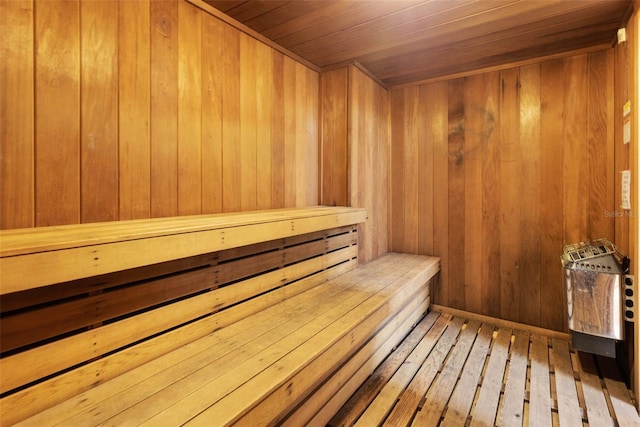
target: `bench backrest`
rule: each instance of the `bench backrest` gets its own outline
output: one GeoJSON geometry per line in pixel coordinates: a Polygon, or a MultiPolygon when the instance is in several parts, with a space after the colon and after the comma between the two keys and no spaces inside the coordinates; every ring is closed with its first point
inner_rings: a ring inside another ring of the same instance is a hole
{"type": "Polygon", "coordinates": [[[70,397],[229,324],[354,268],[357,263],[357,223],[365,220],[366,212],[360,209],[316,207],[239,214],[57,227],[48,229],[14,230],[0,233],[2,248],[1,268],[0,387],[3,422],[20,419],[70,397]]]}

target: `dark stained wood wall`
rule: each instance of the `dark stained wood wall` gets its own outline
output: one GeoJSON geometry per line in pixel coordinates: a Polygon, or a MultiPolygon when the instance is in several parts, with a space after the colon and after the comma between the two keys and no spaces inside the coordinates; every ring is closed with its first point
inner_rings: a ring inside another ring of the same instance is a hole
{"type": "Polygon", "coordinates": [[[392,151],[390,228],[392,250],[435,254],[443,257],[440,281],[434,292],[436,303],[509,320],[560,330],[565,329],[565,295],[560,258],[564,244],[600,237],[614,239],[614,97],[614,50],[601,51],[391,91],[392,151]]]}
{"type": "Polygon", "coordinates": [[[322,204],[354,206],[368,208],[368,220],[360,226],[359,239],[359,261],[364,262],[374,259],[388,251],[388,214],[389,194],[388,190],[389,162],[389,91],[375,81],[357,65],[350,65],[321,73],[322,134],[321,161],[320,199],[322,204]]]}
{"type": "Polygon", "coordinates": [[[311,205],[318,203],[318,73],[185,1],[128,0],[124,1],[24,1],[0,1],[0,18],[3,30],[0,110],[1,114],[0,228],[12,228],[311,205]]]}

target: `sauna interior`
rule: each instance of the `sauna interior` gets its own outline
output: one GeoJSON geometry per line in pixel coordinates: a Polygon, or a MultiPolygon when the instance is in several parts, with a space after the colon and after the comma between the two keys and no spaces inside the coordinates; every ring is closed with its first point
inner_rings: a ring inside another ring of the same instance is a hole
{"type": "MultiPolygon", "coordinates": [[[[346,1],[101,0],[0,0],[0,234],[3,257],[10,260],[9,236],[60,227],[218,214],[233,214],[323,206],[366,208],[366,220],[357,224],[357,269],[393,253],[439,257],[439,271],[430,283],[429,316],[449,316],[464,323],[464,331],[494,322],[493,344],[502,326],[527,332],[523,349],[533,352],[540,335],[569,340],[567,294],[561,256],[566,245],[604,237],[630,259],[629,281],[638,276],[639,72],[640,0],[453,0],[346,1]]],[[[627,319],[613,362],[635,413],[617,416],[610,390],[604,392],[610,425],[636,425],[640,385],[640,320],[627,319]]],[[[9,343],[11,319],[30,307],[43,308],[35,296],[38,285],[20,287],[0,269],[2,339],[9,343]]],[[[0,424],[12,426],[19,396],[32,382],[0,393],[0,424]]],[[[481,405],[479,391],[469,413],[450,423],[451,405],[433,425],[472,425],[481,405]]],[[[568,367],[582,405],[588,397],[576,367],[568,367]]],[[[553,423],[562,425],[561,397],[550,396],[553,423]]],[[[532,388],[524,390],[524,426],[532,419],[532,388]]],[[[623,303],[637,319],[638,293],[636,289],[623,303]]],[[[497,410],[496,426],[509,401],[503,384],[497,410]]],[[[584,404],[577,425],[598,425],[584,404]]],[[[21,343],[3,351],[1,362],[13,359],[21,343]]],[[[525,359],[526,382],[536,368],[525,359]]],[[[13,364],[0,366],[0,384],[13,364]]],[[[454,380],[447,398],[450,406],[456,396],[454,380]]],[[[449,358],[442,361],[437,375],[444,376],[449,358]]],[[[552,380],[562,368],[548,364],[552,380]]],[[[31,319],[46,328],[47,318],[31,319]]],[[[26,353],[37,344],[23,341],[26,353]]],[[[429,408],[429,394],[419,407],[429,408]]],[[[23,268],[24,283],[32,268],[23,268]]]]}

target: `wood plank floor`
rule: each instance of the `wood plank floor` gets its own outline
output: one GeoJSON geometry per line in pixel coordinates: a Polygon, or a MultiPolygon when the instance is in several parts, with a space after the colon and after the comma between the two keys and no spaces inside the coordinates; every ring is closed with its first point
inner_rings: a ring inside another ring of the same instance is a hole
{"type": "Polygon", "coordinates": [[[634,406],[633,397],[623,381],[614,360],[574,351],[563,334],[541,334],[539,330],[529,331],[520,329],[515,325],[470,318],[439,311],[431,311],[413,330],[411,334],[396,348],[333,418],[329,426],[357,425],[362,426],[493,426],[640,426],[640,420],[634,406]]]}

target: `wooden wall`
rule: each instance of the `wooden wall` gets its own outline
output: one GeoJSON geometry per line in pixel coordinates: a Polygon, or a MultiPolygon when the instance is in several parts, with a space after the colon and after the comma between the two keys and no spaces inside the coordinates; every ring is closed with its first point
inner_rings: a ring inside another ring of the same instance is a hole
{"type": "Polygon", "coordinates": [[[0,19],[3,30],[0,108],[1,113],[0,228],[11,228],[309,205],[318,204],[318,73],[183,0],[157,1],[0,0],[0,19]]]}
{"type": "Polygon", "coordinates": [[[364,207],[368,209],[368,220],[360,227],[359,240],[359,261],[364,262],[374,259],[388,251],[388,219],[389,121],[389,92],[356,65],[350,65],[321,73],[322,129],[320,199],[322,204],[364,207]]]}
{"type": "Polygon", "coordinates": [[[390,214],[392,250],[442,255],[442,272],[434,303],[556,330],[565,330],[565,295],[560,257],[565,244],[601,237],[615,239],[614,168],[614,50],[601,51],[391,91],[392,152],[391,186],[392,208],[390,214]]]}

